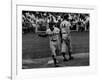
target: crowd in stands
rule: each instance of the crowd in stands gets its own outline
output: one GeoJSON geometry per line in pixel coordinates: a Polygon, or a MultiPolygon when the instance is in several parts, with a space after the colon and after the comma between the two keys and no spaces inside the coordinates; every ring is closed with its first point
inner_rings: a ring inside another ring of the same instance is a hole
{"type": "Polygon", "coordinates": [[[68,15],[69,18],[68,19],[71,24],[71,30],[80,31],[89,31],[89,18],[90,18],[89,14],[81,13],[68,13],[54,12],[47,12],[33,11],[22,11],[22,27],[23,33],[30,32],[30,31],[34,32],[41,31],[45,31],[48,27],[48,23],[52,22],[56,24],[55,25],[56,27],[60,27],[61,20],[62,21],[63,21],[63,17],[64,15],[68,15]]]}

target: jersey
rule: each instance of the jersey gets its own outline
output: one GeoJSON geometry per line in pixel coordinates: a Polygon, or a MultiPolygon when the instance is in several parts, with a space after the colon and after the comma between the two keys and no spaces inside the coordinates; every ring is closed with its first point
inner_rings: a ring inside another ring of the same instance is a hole
{"type": "Polygon", "coordinates": [[[48,34],[50,42],[50,48],[52,52],[53,53],[51,54],[56,56],[56,50],[60,51],[60,45],[61,47],[60,42],[60,29],[56,27],[55,26],[52,32],[49,27],[49,29],[47,29],[46,34],[48,34]]]}
{"type": "Polygon", "coordinates": [[[70,32],[70,26],[71,26],[70,22],[69,22],[65,20],[61,22],[60,27],[62,35],[62,38],[65,39],[67,38],[70,32]]]}
{"type": "Polygon", "coordinates": [[[46,34],[48,34],[50,41],[57,40],[59,40],[59,37],[60,29],[56,27],[55,26],[53,31],[52,31],[49,29],[47,29],[46,34]]]}
{"type": "Polygon", "coordinates": [[[60,26],[62,33],[69,33],[70,31],[70,26],[71,26],[70,22],[69,22],[65,20],[61,22],[60,26]]]}

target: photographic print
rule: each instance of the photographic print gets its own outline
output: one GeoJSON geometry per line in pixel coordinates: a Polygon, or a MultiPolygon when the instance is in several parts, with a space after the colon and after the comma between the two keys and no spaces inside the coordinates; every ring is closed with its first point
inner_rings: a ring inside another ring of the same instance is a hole
{"type": "Polygon", "coordinates": [[[63,76],[68,74],[74,75],[78,73],[80,74],[81,73],[85,74],[92,73],[95,71],[95,63],[96,65],[95,58],[96,58],[95,51],[95,26],[95,9],[92,7],[85,7],[61,5],[45,5],[47,4],[42,5],[28,4],[24,4],[24,1],[23,4],[20,4],[16,3],[16,5],[13,5],[12,16],[12,74],[12,79],[19,78],[19,79],[36,78],[58,76],[63,76]]]}
{"type": "Polygon", "coordinates": [[[90,66],[90,62],[89,60],[90,56],[90,52],[89,48],[90,48],[89,44],[90,44],[89,40],[90,32],[90,17],[91,17],[89,13],[67,12],[42,11],[22,10],[21,14],[22,18],[22,57],[22,69],[28,69],[45,68],[49,68],[68,67],[75,67],[90,66]]]}

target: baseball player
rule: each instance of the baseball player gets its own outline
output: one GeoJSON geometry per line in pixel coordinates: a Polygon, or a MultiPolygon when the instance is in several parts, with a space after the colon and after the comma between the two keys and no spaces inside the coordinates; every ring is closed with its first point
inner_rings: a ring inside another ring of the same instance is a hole
{"type": "Polygon", "coordinates": [[[55,67],[58,67],[57,63],[59,62],[57,61],[56,56],[57,52],[60,52],[60,45],[61,47],[60,42],[60,29],[54,26],[54,23],[49,23],[49,27],[46,31],[46,34],[43,35],[39,34],[39,36],[44,37],[45,37],[49,36],[50,46],[50,48],[52,52],[52,58],[54,62],[55,67]]]}
{"type": "Polygon", "coordinates": [[[61,22],[60,27],[62,35],[61,49],[61,52],[64,58],[64,61],[67,61],[67,57],[66,59],[65,55],[68,49],[69,59],[69,60],[73,59],[72,54],[71,56],[72,50],[71,41],[70,32],[70,28],[71,24],[70,23],[68,20],[68,15],[65,15],[64,18],[65,19],[61,22]]]}

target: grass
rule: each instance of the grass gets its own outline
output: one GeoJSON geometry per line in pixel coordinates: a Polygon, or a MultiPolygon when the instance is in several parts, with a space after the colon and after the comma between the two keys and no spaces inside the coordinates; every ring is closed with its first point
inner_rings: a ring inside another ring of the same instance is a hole
{"type": "MultiPolygon", "coordinates": [[[[47,38],[42,38],[37,36],[39,35],[32,33],[26,33],[28,34],[23,34],[22,39],[22,55],[23,59],[35,59],[39,58],[50,57],[51,56],[51,52],[49,48],[49,39],[47,38]]],[[[72,40],[73,54],[78,53],[85,53],[89,52],[89,32],[72,32],[71,35],[72,40]]]]}

